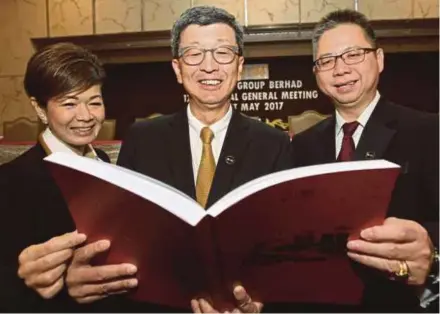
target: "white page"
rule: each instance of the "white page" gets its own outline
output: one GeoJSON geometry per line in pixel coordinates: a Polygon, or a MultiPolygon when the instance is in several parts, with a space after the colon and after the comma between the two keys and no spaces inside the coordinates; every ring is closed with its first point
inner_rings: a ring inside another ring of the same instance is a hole
{"type": "Polygon", "coordinates": [[[189,224],[194,226],[206,215],[206,211],[193,199],[184,193],[162,182],[134,171],[112,164],[72,154],[57,152],[48,156],[44,160],[86,173],[129,191],[158,205],[189,224]]]}
{"type": "Polygon", "coordinates": [[[385,160],[366,160],[360,161],[340,162],[316,165],[291,169],[277,172],[260,177],[246,183],[235,189],[221,198],[208,209],[207,213],[213,217],[217,216],[225,210],[239,201],[256,192],[279,183],[295,179],[308,177],[317,175],[348,171],[375,169],[399,168],[400,166],[385,160]]]}

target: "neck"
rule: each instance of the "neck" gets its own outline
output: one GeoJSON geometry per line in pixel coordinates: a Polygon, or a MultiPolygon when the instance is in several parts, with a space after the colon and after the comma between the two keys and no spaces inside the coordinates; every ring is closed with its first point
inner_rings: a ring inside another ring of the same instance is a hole
{"type": "Polygon", "coordinates": [[[81,156],[85,156],[84,155],[86,151],[86,145],[80,146],[73,146],[66,143],[66,145],[70,148],[76,153],[81,156]]]}
{"type": "Polygon", "coordinates": [[[229,102],[224,105],[218,107],[213,109],[207,109],[203,108],[203,109],[198,106],[192,105],[190,101],[190,104],[189,104],[191,112],[197,120],[208,126],[213,124],[221,119],[225,116],[228,111],[230,106],[229,102]]]}
{"type": "Polygon", "coordinates": [[[341,116],[346,122],[352,122],[357,120],[367,107],[373,100],[376,94],[372,94],[374,95],[362,103],[358,103],[351,106],[343,106],[339,104],[335,104],[335,107],[338,112],[341,116]]]}

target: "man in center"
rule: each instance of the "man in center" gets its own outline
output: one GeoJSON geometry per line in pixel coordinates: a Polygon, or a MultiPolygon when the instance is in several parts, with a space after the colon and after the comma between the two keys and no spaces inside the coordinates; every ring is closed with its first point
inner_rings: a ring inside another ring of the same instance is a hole
{"type": "MultiPolygon", "coordinates": [[[[183,13],[173,26],[172,33],[172,64],[178,83],[182,84],[189,96],[189,105],[177,113],[134,124],[128,132],[121,148],[118,164],[169,184],[197,200],[206,209],[230,191],[251,180],[264,175],[289,168],[291,162],[289,136],[283,132],[245,116],[233,110],[230,98],[243,69],[243,30],[232,15],[220,8],[202,6],[192,8],[183,13]]],[[[94,281],[95,297],[90,297],[91,291],[87,289],[87,296],[82,295],[83,287],[92,282],[81,274],[81,266],[70,267],[67,281],[71,295],[79,301],[100,299],[109,294],[127,289],[124,264],[100,269],[102,281],[94,281]],[[110,278],[112,283],[108,284],[110,278]]],[[[242,311],[259,311],[245,293],[242,297],[235,295],[242,311]],[[246,308],[246,301],[253,308],[246,308]]],[[[95,254],[103,250],[98,241],[78,250],[77,254],[88,254],[90,258],[95,254]]],[[[192,304],[194,311],[207,309],[196,302],[192,304]]]]}
{"type": "Polygon", "coordinates": [[[246,182],[263,175],[276,171],[288,168],[289,139],[287,135],[262,123],[244,116],[233,110],[230,98],[243,69],[243,30],[232,15],[221,9],[210,7],[195,7],[187,11],[174,25],[172,31],[172,65],[178,82],[183,85],[189,96],[189,106],[174,114],[157,118],[150,121],[134,124],[125,139],[120,152],[118,164],[153,177],[173,186],[197,200],[200,204],[206,208],[230,191],[246,182]]]}

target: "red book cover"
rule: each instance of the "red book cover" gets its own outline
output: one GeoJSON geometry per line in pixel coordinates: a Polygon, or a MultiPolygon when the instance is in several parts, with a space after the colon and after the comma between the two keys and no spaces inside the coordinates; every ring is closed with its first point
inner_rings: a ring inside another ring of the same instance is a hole
{"type": "Polygon", "coordinates": [[[131,297],[139,300],[188,309],[192,297],[209,296],[218,309],[233,307],[232,288],[235,283],[241,283],[255,299],[268,302],[355,304],[360,302],[363,287],[362,282],[346,254],[346,239],[356,237],[361,229],[383,222],[399,170],[399,166],[383,160],[374,160],[327,164],[293,169],[271,174],[254,180],[230,192],[206,211],[188,196],[163,183],[121,167],[78,156],[56,153],[46,158],[53,175],[65,197],[78,230],[88,235],[88,242],[108,238],[112,243],[110,251],[96,262],[102,264],[130,263],[137,264],[139,285],[131,297]]]}

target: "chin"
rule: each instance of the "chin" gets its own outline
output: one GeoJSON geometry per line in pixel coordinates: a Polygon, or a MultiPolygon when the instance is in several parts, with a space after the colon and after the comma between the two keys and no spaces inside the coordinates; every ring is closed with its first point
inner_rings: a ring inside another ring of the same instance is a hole
{"type": "Polygon", "coordinates": [[[94,136],[89,136],[91,137],[86,137],[78,139],[79,138],[72,139],[68,139],[70,140],[66,143],[69,145],[76,147],[84,146],[90,144],[94,141],[96,137],[94,136]]]}

